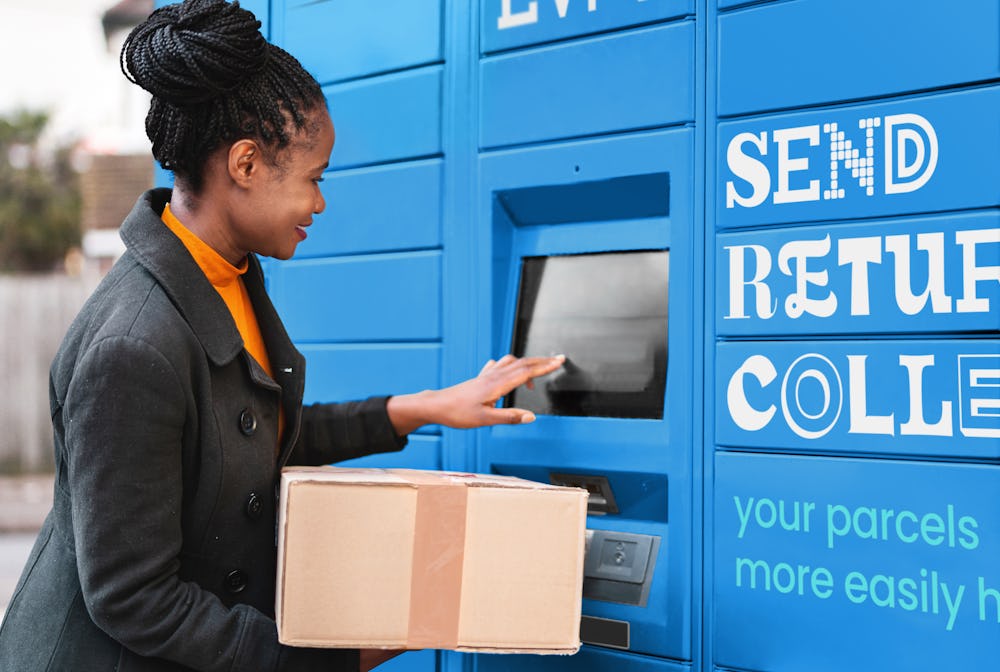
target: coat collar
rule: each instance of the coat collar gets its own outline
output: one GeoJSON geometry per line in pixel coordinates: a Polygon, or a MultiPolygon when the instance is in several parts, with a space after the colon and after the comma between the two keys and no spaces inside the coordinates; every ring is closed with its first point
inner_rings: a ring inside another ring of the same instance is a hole
{"type": "MultiPolygon", "coordinates": [[[[189,324],[213,364],[220,366],[231,362],[243,349],[243,341],[224,302],[180,240],[162,223],[161,214],[171,195],[171,189],[160,188],[148,191],[141,196],[121,227],[121,236],[128,249],[141,265],[145,267],[161,286],[189,324]]],[[[249,267],[243,278],[279,383],[290,374],[296,378],[303,373],[304,361],[292,344],[265,290],[262,270],[255,254],[249,254],[249,267]]],[[[266,374],[250,366],[256,382],[266,384],[266,374]]]]}
{"type": "MultiPolygon", "coordinates": [[[[160,188],[148,191],[141,196],[123,223],[120,234],[129,251],[160,285],[191,327],[210,361],[217,366],[227,365],[244,350],[244,344],[226,305],[182,243],[161,221],[161,214],[171,195],[171,189],[160,188]]],[[[248,269],[243,277],[274,372],[275,380],[271,380],[252,356],[246,356],[251,378],[255,384],[281,391],[281,399],[289,424],[282,439],[281,460],[286,461],[298,435],[305,374],[305,360],[292,343],[266,291],[262,269],[256,255],[249,254],[248,269]]]]}
{"type": "Polygon", "coordinates": [[[160,285],[191,327],[212,363],[220,366],[231,361],[243,348],[243,342],[232,319],[228,319],[228,308],[181,242],[162,222],[160,218],[165,204],[170,201],[171,189],[154,189],[143,193],[123,223],[120,234],[128,249],[143,267],[147,269],[160,285]]]}

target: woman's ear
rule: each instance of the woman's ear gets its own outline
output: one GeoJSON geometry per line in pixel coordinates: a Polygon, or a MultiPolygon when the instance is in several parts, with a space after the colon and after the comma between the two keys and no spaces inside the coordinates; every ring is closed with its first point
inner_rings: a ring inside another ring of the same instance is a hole
{"type": "Polygon", "coordinates": [[[229,176],[240,187],[247,188],[251,185],[252,179],[258,172],[262,158],[260,148],[256,141],[249,139],[240,139],[229,148],[227,165],[229,176]]]}

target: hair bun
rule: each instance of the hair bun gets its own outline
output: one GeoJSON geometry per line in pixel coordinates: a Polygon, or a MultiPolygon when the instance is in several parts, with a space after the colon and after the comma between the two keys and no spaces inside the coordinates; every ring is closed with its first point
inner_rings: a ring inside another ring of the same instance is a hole
{"type": "Polygon", "coordinates": [[[228,94],[263,70],[268,58],[268,44],[259,31],[261,24],[252,13],[239,7],[239,3],[223,0],[187,0],[179,4],[168,5],[155,11],[129,34],[122,48],[121,65],[126,77],[165,102],[182,107],[202,103],[228,94]]]}

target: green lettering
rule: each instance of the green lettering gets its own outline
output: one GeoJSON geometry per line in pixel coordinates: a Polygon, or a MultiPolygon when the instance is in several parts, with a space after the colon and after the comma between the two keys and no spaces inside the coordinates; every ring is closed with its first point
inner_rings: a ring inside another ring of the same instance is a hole
{"type": "Polygon", "coordinates": [[[828,599],[832,594],[833,578],[831,573],[825,567],[818,567],[813,571],[811,579],[811,586],[813,594],[822,599],[828,599]]]}
{"type": "Polygon", "coordinates": [[[844,537],[850,530],[850,517],[849,510],[845,507],[841,505],[827,505],[828,548],[832,549],[834,546],[834,536],[844,537]],[[836,522],[835,518],[840,518],[843,522],[839,526],[836,522]]]}
{"type": "Polygon", "coordinates": [[[867,581],[862,573],[855,571],[851,571],[845,578],[844,586],[846,595],[849,600],[856,604],[862,604],[867,598],[868,592],[867,581]]]}
{"type": "Polygon", "coordinates": [[[872,601],[876,606],[893,608],[895,605],[895,588],[893,578],[878,574],[871,579],[869,588],[872,601]],[[884,597],[879,597],[877,587],[884,586],[886,590],[884,597]]]}
{"type": "Polygon", "coordinates": [[[938,514],[932,513],[927,513],[921,521],[921,534],[923,539],[928,545],[937,546],[944,542],[944,531],[945,530],[944,521],[938,514]]]}
{"type": "Polygon", "coordinates": [[[919,534],[915,531],[911,534],[907,534],[903,532],[902,525],[904,519],[911,520],[916,528],[918,521],[917,517],[912,511],[904,510],[899,513],[896,518],[896,530],[898,538],[906,543],[913,543],[919,538],[919,534]]]}
{"type": "Polygon", "coordinates": [[[979,545],[979,536],[975,530],[978,528],[978,523],[975,518],[968,516],[964,516],[959,519],[958,524],[962,537],[959,541],[962,547],[968,550],[975,550],[979,545]]]}
{"type": "Polygon", "coordinates": [[[877,514],[874,508],[859,507],[854,513],[853,520],[855,531],[858,537],[864,539],[878,539],[877,524],[877,514]],[[867,527],[863,528],[863,522],[867,527]]]}
{"type": "Polygon", "coordinates": [[[736,558],[736,587],[743,587],[743,573],[740,569],[747,567],[749,574],[749,586],[752,590],[757,588],[757,569],[762,570],[763,581],[765,590],[770,590],[771,586],[770,570],[767,562],[761,560],[755,561],[745,558],[736,558]]]}

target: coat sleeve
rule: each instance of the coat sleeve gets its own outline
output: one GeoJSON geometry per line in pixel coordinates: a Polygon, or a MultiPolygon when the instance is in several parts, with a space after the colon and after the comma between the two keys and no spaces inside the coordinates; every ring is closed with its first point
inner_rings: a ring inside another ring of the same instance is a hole
{"type": "Polygon", "coordinates": [[[401,450],[407,444],[407,438],[398,436],[390,421],[386,408],[388,397],[373,397],[366,400],[342,403],[321,403],[303,407],[300,433],[291,460],[293,464],[309,466],[322,465],[377,453],[401,450]]]}
{"type": "MultiPolygon", "coordinates": [[[[194,399],[166,357],[149,344],[135,338],[116,336],[92,345],[78,363],[62,408],[75,549],[83,599],[95,624],[130,650],[142,656],[166,659],[203,672],[299,671],[316,670],[315,653],[280,646],[274,620],[248,605],[225,606],[215,594],[180,579],[182,476],[182,433],[194,399]]],[[[336,670],[357,670],[357,652],[344,652],[336,670]]]]}

